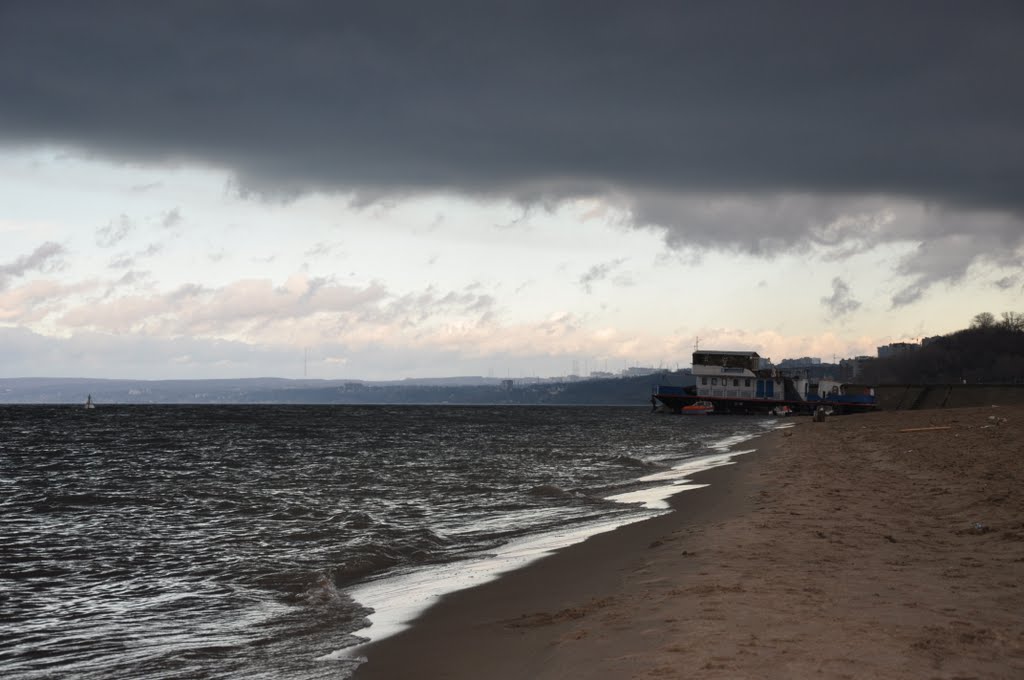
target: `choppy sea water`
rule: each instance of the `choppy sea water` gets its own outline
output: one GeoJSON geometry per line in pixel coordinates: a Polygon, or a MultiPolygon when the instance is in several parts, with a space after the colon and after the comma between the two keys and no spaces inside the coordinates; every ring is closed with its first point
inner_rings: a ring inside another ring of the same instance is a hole
{"type": "Polygon", "coordinates": [[[725,462],[745,440],[776,425],[767,419],[665,416],[633,408],[478,407],[242,406],[0,406],[0,676],[7,678],[345,678],[357,666],[359,643],[394,631],[439,593],[476,583],[592,533],[657,514],[667,493],[683,490],[687,471],[725,462]]]}

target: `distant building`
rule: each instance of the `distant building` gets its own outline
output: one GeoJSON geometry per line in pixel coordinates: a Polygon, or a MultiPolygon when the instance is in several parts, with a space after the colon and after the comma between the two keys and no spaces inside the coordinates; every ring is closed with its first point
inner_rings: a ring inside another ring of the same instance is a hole
{"type": "Polygon", "coordinates": [[[812,366],[817,366],[822,363],[820,358],[812,357],[803,357],[799,358],[782,360],[778,365],[779,368],[804,368],[812,366]]]}
{"type": "Polygon", "coordinates": [[[901,342],[877,347],[877,355],[879,359],[885,359],[920,347],[920,345],[916,343],[909,343],[901,342]]]}
{"type": "Polygon", "coordinates": [[[866,365],[875,360],[875,357],[865,356],[858,356],[851,359],[844,359],[840,360],[840,374],[843,380],[857,380],[863,375],[866,365]]]}
{"type": "Polygon", "coordinates": [[[662,369],[650,367],[630,367],[623,370],[621,374],[624,377],[638,377],[656,374],[662,372],[662,369]]]}
{"type": "Polygon", "coordinates": [[[514,386],[514,381],[510,379],[502,379],[501,382],[501,388],[505,391],[512,391],[514,386]]]}

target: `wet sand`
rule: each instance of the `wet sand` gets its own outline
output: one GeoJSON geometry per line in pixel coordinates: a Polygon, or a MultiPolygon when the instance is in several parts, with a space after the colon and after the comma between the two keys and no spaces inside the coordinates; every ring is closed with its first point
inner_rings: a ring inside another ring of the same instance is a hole
{"type": "Polygon", "coordinates": [[[483,586],[447,596],[406,631],[363,649],[369,661],[357,671],[356,680],[415,678],[517,679],[722,678],[1024,678],[1024,406],[882,413],[830,419],[821,424],[799,417],[796,427],[756,439],[757,453],[739,457],[737,464],[701,472],[695,479],[711,486],[675,496],[671,515],[596,536],[483,586]]]}

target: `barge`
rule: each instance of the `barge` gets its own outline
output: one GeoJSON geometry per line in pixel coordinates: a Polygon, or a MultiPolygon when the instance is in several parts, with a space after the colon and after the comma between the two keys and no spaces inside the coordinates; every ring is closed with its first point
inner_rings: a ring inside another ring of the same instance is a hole
{"type": "Polygon", "coordinates": [[[652,390],[652,398],[674,413],[680,413],[699,402],[705,402],[714,407],[708,411],[717,414],[811,414],[820,408],[835,414],[859,413],[878,409],[873,387],[830,380],[813,380],[798,373],[790,374],[774,368],[762,368],[762,360],[756,352],[698,350],[693,353],[692,370],[695,384],[687,387],[659,385],[652,390]]]}

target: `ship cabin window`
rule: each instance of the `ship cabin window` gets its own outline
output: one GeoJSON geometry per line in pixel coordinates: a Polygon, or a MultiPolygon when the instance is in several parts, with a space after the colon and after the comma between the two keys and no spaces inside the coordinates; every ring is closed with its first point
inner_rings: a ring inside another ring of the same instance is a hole
{"type": "Polygon", "coordinates": [[[706,385],[708,384],[708,380],[707,377],[702,377],[701,379],[701,383],[702,385],[706,385]]]}
{"type": "Polygon", "coordinates": [[[745,387],[749,387],[751,386],[751,382],[749,378],[748,378],[746,379],[745,380],[745,387]]]}
{"type": "Polygon", "coordinates": [[[712,385],[717,385],[718,383],[717,378],[714,378],[714,377],[710,380],[712,381],[712,385]]]}
{"type": "Polygon", "coordinates": [[[739,383],[738,379],[733,379],[733,386],[736,387],[740,384],[739,383]]]}

